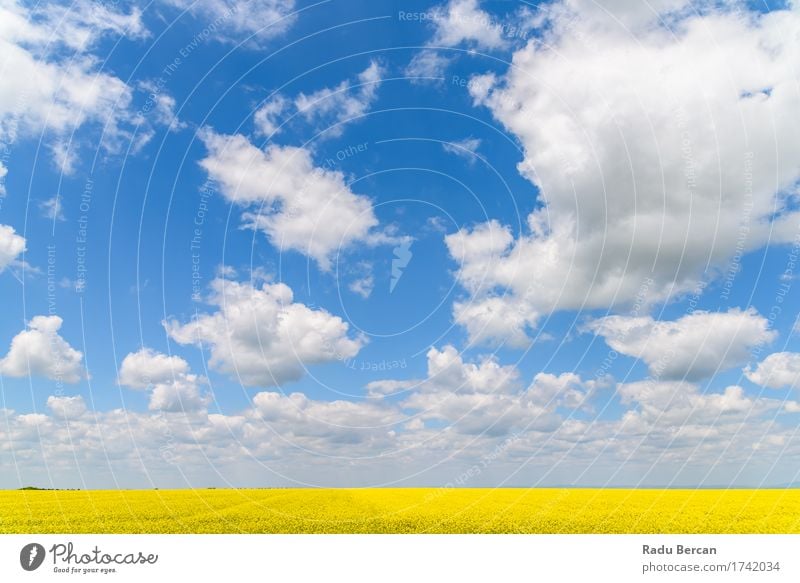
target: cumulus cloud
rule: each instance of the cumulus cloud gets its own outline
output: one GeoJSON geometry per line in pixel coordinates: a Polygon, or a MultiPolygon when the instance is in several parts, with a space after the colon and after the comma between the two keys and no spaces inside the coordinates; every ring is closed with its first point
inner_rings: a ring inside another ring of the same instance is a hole
{"type": "Polygon", "coordinates": [[[589,323],[587,329],[603,337],[608,345],[619,353],[641,359],[648,365],[651,375],[660,378],[672,378],[696,380],[744,364],[750,356],[752,349],[773,341],[778,333],[769,329],[769,322],[754,309],[743,310],[733,309],[726,312],[713,312],[697,311],[673,321],[656,321],[650,317],[607,316],[589,323]]]}
{"type": "Polygon", "coordinates": [[[537,373],[527,391],[529,399],[541,406],[548,407],[562,406],[567,408],[576,409],[588,407],[588,400],[597,389],[605,388],[608,384],[607,379],[588,381],[583,380],[580,376],[574,373],[566,372],[558,375],[547,373],[537,373]]]}
{"type": "Polygon", "coordinates": [[[285,395],[272,392],[261,392],[254,396],[253,402],[257,416],[287,439],[308,438],[315,442],[320,441],[317,447],[329,443],[358,443],[373,439],[390,439],[394,426],[405,417],[396,408],[372,402],[354,402],[341,400],[328,402],[312,400],[300,393],[285,395]]]}
{"type": "Polygon", "coordinates": [[[201,393],[200,385],[205,383],[205,379],[190,372],[189,363],[175,355],[169,356],[144,347],[138,351],[129,354],[124,358],[119,371],[119,384],[134,389],[145,389],[151,391],[149,407],[152,410],[172,412],[205,410],[210,400],[210,396],[201,393]]]}
{"type": "Polygon", "coordinates": [[[15,262],[20,254],[26,250],[26,239],[15,232],[14,228],[7,225],[0,225],[0,273],[15,262]]]}
{"type": "Polygon", "coordinates": [[[130,388],[139,389],[145,389],[157,384],[166,383],[189,373],[189,364],[183,359],[175,355],[170,356],[156,352],[148,348],[143,348],[138,351],[127,355],[122,361],[119,371],[119,383],[130,388]]]}
{"type": "Polygon", "coordinates": [[[58,334],[63,322],[62,318],[55,316],[36,316],[28,322],[27,329],[20,332],[12,339],[10,348],[6,356],[0,359],[0,373],[7,376],[14,377],[42,376],[52,380],[68,383],[78,383],[84,375],[82,364],[83,354],[73,348],[58,334]]]}
{"type": "Polygon", "coordinates": [[[775,389],[786,388],[796,388],[800,382],[800,353],[779,352],[768,355],[755,369],[747,367],[744,372],[745,376],[755,384],[775,389]]]}
{"type": "Polygon", "coordinates": [[[209,348],[211,353],[209,364],[214,369],[227,374],[248,386],[276,386],[302,378],[307,366],[351,358],[357,354],[366,340],[348,336],[349,327],[342,319],[322,309],[315,309],[294,301],[292,289],[282,283],[263,283],[259,286],[217,279],[211,284],[212,292],[207,302],[218,309],[212,313],[200,314],[184,325],[173,319],[164,323],[169,336],[181,344],[195,344],[209,348]]]}
{"type": "Polygon", "coordinates": [[[54,137],[51,147],[56,163],[69,172],[76,154],[73,149],[67,149],[61,137],[69,135],[78,127],[91,122],[104,125],[103,147],[114,148],[122,137],[131,135],[122,126],[133,122],[135,117],[128,109],[133,97],[132,89],[118,78],[98,71],[97,60],[88,53],[101,37],[110,34],[141,38],[147,34],[137,8],[128,13],[119,12],[100,3],[82,0],[75,3],[47,3],[29,7],[13,0],[0,4],[0,67],[4,80],[0,98],[0,138],[11,144],[19,137],[49,131],[54,137]],[[24,75],[10,73],[24,71],[24,75]]]}
{"type": "Polygon", "coordinates": [[[529,14],[534,18],[541,18],[555,17],[560,19],[566,17],[576,17],[589,21],[594,21],[609,26],[615,26],[621,29],[635,30],[643,26],[649,25],[661,19],[676,18],[680,16],[680,12],[689,5],[691,0],[649,0],[645,2],[629,2],[617,0],[568,0],[545,7],[544,14],[529,14]]]}
{"type": "Polygon", "coordinates": [[[365,387],[366,388],[368,395],[375,397],[387,396],[398,393],[417,386],[421,382],[417,380],[396,380],[389,379],[385,380],[370,381],[365,387]]]}
{"type": "MultiPolygon", "coordinates": [[[[585,381],[574,373],[538,373],[526,389],[517,370],[485,357],[469,362],[450,346],[429,351],[427,378],[417,381],[383,381],[372,384],[376,391],[368,401],[316,400],[298,393],[259,392],[250,406],[235,412],[210,414],[205,408],[153,407],[158,413],[117,409],[89,413],[80,397],[49,397],[47,414],[0,410],[0,423],[12,448],[18,474],[0,475],[1,486],[13,488],[16,479],[62,487],[83,474],[92,487],[108,486],[121,479],[127,484],[174,486],[190,484],[285,485],[409,485],[457,483],[461,485],[534,484],[664,484],[687,478],[702,482],[713,467],[715,484],[751,485],[792,480],[800,450],[794,425],[781,422],[776,413],[797,413],[798,403],[749,396],[737,385],[714,393],[684,381],[648,381],[617,385],[618,397],[631,408],[616,419],[580,418],[594,392],[609,385],[606,381],[585,381]],[[780,470],[764,478],[772,466],[780,470]],[[480,469],[465,476],[465,469],[480,469]]],[[[9,448],[0,446],[0,463],[12,462],[9,448]]]]}
{"type": "Polygon", "coordinates": [[[691,425],[699,433],[712,434],[727,423],[733,422],[741,424],[749,416],[755,417],[767,411],[780,408],[783,404],[780,400],[747,397],[741,386],[728,386],[722,393],[701,392],[697,385],[683,381],[653,381],[648,380],[619,385],[617,391],[624,404],[637,404],[637,409],[628,411],[624,414],[622,423],[630,429],[645,432],[653,431],[657,428],[670,428],[687,430],[691,425]]]}
{"type": "Polygon", "coordinates": [[[446,424],[453,431],[466,434],[501,436],[516,430],[555,431],[563,420],[556,410],[560,408],[576,409],[584,406],[589,394],[598,386],[595,381],[584,382],[579,376],[569,373],[558,376],[544,373],[538,374],[527,388],[520,382],[520,373],[516,367],[500,365],[494,358],[487,357],[476,363],[466,362],[454,347],[449,345],[439,350],[433,347],[428,353],[428,377],[411,385],[391,384],[386,381],[370,383],[369,389],[374,394],[406,389],[408,394],[401,402],[401,408],[414,412],[416,419],[426,422],[433,421],[446,424]]]}
{"type": "Polygon", "coordinates": [[[199,386],[206,380],[192,374],[188,374],[179,377],[170,382],[156,384],[153,388],[148,408],[153,411],[172,412],[201,411],[206,409],[211,399],[210,395],[202,393],[199,386]]]}
{"type": "Polygon", "coordinates": [[[467,330],[471,342],[487,344],[494,346],[506,346],[514,348],[525,348],[529,346],[532,340],[526,331],[538,321],[538,313],[524,302],[501,296],[494,296],[466,302],[458,301],[454,303],[454,319],[467,330]]]}
{"type": "Polygon", "coordinates": [[[56,418],[67,420],[73,420],[78,419],[86,413],[87,409],[83,396],[79,396],[66,397],[50,396],[47,400],[47,406],[56,418]]]}
{"type": "MultiPolygon", "coordinates": [[[[513,64],[505,75],[485,74],[471,78],[470,91],[476,105],[488,107],[496,119],[524,145],[524,157],[517,167],[539,189],[539,205],[518,234],[501,225],[476,225],[447,238],[470,303],[480,306],[492,301],[523,312],[505,326],[508,336],[528,334],[542,315],[561,310],[608,308],[631,303],[646,283],[648,303],[693,290],[700,281],[725,273],[735,278],[738,265],[734,259],[771,241],[784,242],[796,237],[797,212],[789,200],[800,174],[800,146],[795,138],[800,127],[800,94],[796,82],[796,57],[800,35],[800,12],[781,9],[765,14],[723,8],[673,15],[668,26],[635,25],[650,8],[672,11],[678,3],[664,2],[634,9],[628,29],[588,8],[590,1],[549,4],[542,42],[533,41],[514,53],[513,64]],[[498,234],[491,252],[477,247],[488,231],[498,234]]],[[[466,325],[463,304],[456,304],[455,318],[466,325]]],[[[497,309],[474,308],[488,319],[497,309]]],[[[627,10],[619,3],[604,3],[619,11],[627,10]]]]}
{"type": "Polygon", "coordinates": [[[225,136],[206,129],[201,136],[208,150],[208,156],[200,162],[211,178],[220,183],[222,192],[226,199],[247,209],[242,216],[247,225],[264,232],[272,244],[282,250],[294,250],[315,259],[324,270],[330,269],[334,253],[358,242],[376,243],[384,240],[373,230],[378,224],[371,201],[367,197],[353,193],[348,185],[342,172],[315,166],[310,150],[300,147],[270,145],[264,150],[257,148],[241,135],[225,136]]]}

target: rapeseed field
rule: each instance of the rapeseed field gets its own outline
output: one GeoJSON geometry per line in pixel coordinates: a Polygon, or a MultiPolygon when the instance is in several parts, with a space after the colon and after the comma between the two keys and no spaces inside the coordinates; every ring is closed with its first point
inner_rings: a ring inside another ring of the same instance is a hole
{"type": "Polygon", "coordinates": [[[0,533],[800,533],[800,490],[657,490],[595,489],[233,489],[83,491],[0,491],[0,533]]]}

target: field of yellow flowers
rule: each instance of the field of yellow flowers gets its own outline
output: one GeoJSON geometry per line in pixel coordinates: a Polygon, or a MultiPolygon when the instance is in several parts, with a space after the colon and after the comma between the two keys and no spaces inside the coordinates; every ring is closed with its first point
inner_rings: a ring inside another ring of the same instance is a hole
{"type": "Polygon", "coordinates": [[[245,489],[82,491],[0,491],[0,533],[800,533],[800,490],[657,490],[587,489],[245,489]]]}

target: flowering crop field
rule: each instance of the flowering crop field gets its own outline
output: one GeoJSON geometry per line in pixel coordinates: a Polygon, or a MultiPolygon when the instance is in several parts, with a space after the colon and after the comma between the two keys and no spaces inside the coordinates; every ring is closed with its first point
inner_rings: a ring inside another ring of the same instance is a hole
{"type": "Polygon", "coordinates": [[[5,533],[800,533],[800,490],[663,490],[589,489],[233,489],[85,491],[0,491],[0,532],[5,533]]]}

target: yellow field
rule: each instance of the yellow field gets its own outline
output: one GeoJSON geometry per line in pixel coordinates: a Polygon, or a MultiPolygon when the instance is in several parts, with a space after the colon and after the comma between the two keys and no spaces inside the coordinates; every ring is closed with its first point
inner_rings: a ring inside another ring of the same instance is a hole
{"type": "Polygon", "coordinates": [[[0,532],[5,533],[800,533],[800,490],[670,490],[568,489],[359,489],[326,490],[298,489],[211,490],[113,491],[0,491],[0,532]]]}

